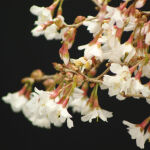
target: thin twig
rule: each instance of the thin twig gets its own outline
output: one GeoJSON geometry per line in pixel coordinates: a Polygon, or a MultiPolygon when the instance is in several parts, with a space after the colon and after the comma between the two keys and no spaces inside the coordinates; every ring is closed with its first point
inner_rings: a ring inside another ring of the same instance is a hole
{"type": "Polygon", "coordinates": [[[95,17],[91,18],[88,18],[77,24],[74,24],[70,25],[66,23],[63,24],[67,27],[75,27],[76,28],[82,25],[84,21],[91,21],[97,18],[95,17]]]}
{"type": "Polygon", "coordinates": [[[141,94],[134,94],[130,95],[132,94],[129,94],[125,95],[122,96],[126,97],[134,97],[145,98],[149,98],[150,100],[150,96],[146,97],[145,97],[141,94]]]}
{"type": "Polygon", "coordinates": [[[95,78],[100,79],[104,76],[104,75],[108,73],[110,69],[110,65],[104,72],[97,77],[95,78]]]}
{"type": "Polygon", "coordinates": [[[45,75],[42,77],[38,79],[35,80],[38,82],[43,81],[49,79],[53,79],[55,75],[56,74],[52,75],[45,75]]]}

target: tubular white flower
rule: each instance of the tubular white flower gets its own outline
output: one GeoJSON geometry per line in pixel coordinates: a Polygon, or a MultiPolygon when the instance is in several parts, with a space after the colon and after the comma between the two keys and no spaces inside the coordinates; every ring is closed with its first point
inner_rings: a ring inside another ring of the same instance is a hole
{"type": "MultiPolygon", "coordinates": [[[[94,19],[90,21],[84,21],[83,24],[85,26],[87,26],[87,30],[91,33],[93,34],[93,36],[97,35],[100,31],[101,28],[100,23],[98,19],[94,19]]],[[[95,17],[92,16],[88,16],[87,19],[91,19],[95,17]]]]}
{"type": "Polygon", "coordinates": [[[44,34],[43,28],[40,24],[39,26],[37,26],[33,29],[31,31],[32,35],[36,37],[37,37],[44,34]]]}
{"type": "Polygon", "coordinates": [[[72,107],[74,113],[75,112],[81,113],[82,109],[86,106],[88,99],[88,97],[86,97],[82,94],[85,94],[82,92],[84,91],[78,88],[75,88],[73,93],[71,97],[70,98],[69,106],[72,107]]]}
{"type": "Polygon", "coordinates": [[[135,4],[136,9],[137,8],[139,8],[143,7],[146,1],[147,0],[137,0],[135,4]]]}
{"type": "Polygon", "coordinates": [[[30,8],[30,12],[38,17],[38,20],[36,21],[35,22],[36,25],[40,25],[43,24],[48,21],[51,21],[52,19],[51,11],[48,9],[44,7],[39,7],[34,5],[30,8]]]}
{"type": "Polygon", "coordinates": [[[110,67],[110,71],[116,74],[115,76],[104,75],[103,82],[104,86],[106,86],[109,90],[109,96],[113,96],[118,95],[117,99],[118,97],[121,101],[123,98],[124,97],[121,97],[120,93],[123,92],[127,93],[127,91],[130,86],[131,78],[131,74],[128,67],[126,66],[121,66],[120,64],[112,63],[110,67]]]}
{"type": "Polygon", "coordinates": [[[53,39],[57,40],[62,38],[61,37],[60,33],[58,33],[58,27],[54,24],[53,24],[49,26],[44,30],[44,34],[47,40],[51,40],[53,39]]]}
{"type": "Polygon", "coordinates": [[[92,119],[99,118],[104,121],[107,122],[107,118],[111,118],[113,115],[111,114],[113,113],[106,110],[99,108],[93,108],[95,109],[90,109],[90,111],[88,113],[81,117],[81,120],[84,122],[89,121],[91,124],[92,120],[92,119]]]}
{"type": "Polygon", "coordinates": [[[119,28],[123,28],[124,24],[124,17],[121,13],[119,9],[116,8],[114,12],[113,10],[113,13],[110,19],[111,19],[109,24],[111,25],[109,26],[113,26],[116,22],[117,27],[119,28]]]}
{"type": "Polygon", "coordinates": [[[124,27],[124,31],[128,31],[126,32],[130,31],[133,31],[135,28],[137,24],[137,19],[132,15],[130,15],[128,19],[129,20],[127,25],[124,27]]]}
{"type": "MultiPolygon", "coordinates": [[[[142,93],[140,92],[144,92],[143,89],[144,87],[139,80],[132,77],[130,84],[130,88],[129,86],[127,93],[131,95],[137,95],[142,93]]],[[[139,97],[135,97],[135,96],[133,97],[139,99],[139,97]]]]}
{"type": "Polygon", "coordinates": [[[103,61],[103,56],[102,52],[101,47],[100,47],[96,44],[91,45],[87,44],[85,45],[79,46],[78,49],[81,50],[85,49],[84,52],[84,57],[88,59],[90,59],[95,56],[96,59],[102,61],[103,61]]]}
{"type": "Polygon", "coordinates": [[[116,36],[116,29],[113,27],[109,28],[106,23],[105,25],[104,23],[104,35],[98,39],[99,42],[103,44],[103,46],[101,48],[103,56],[103,59],[107,59],[111,62],[117,63],[121,63],[121,59],[125,57],[126,53],[128,53],[128,57],[125,59],[128,61],[131,59],[135,52],[134,47],[129,44],[126,43],[121,45],[121,44],[117,37],[116,36]]]}
{"type": "Polygon", "coordinates": [[[124,120],[123,123],[123,124],[128,126],[127,130],[128,128],[128,131],[129,135],[130,133],[131,139],[136,139],[136,145],[142,149],[144,149],[144,145],[146,141],[148,138],[146,134],[144,134],[144,130],[141,130],[141,127],[136,125],[124,120]]]}
{"type": "Polygon", "coordinates": [[[63,108],[61,104],[56,104],[56,108],[55,109],[52,113],[50,119],[53,124],[57,126],[61,126],[66,120],[67,122],[67,124],[68,128],[72,128],[73,126],[73,121],[69,118],[73,118],[72,117],[69,113],[66,108],[63,108]]]}
{"type": "Polygon", "coordinates": [[[25,105],[28,100],[27,99],[24,95],[20,95],[19,92],[15,92],[17,93],[8,93],[7,96],[3,96],[2,99],[4,102],[10,104],[12,109],[14,112],[18,112],[22,110],[23,106],[25,105]]]}
{"type": "Polygon", "coordinates": [[[68,27],[63,28],[59,31],[61,32],[58,32],[59,28],[63,26],[64,22],[64,17],[59,15],[58,14],[57,18],[53,19],[54,22],[57,22],[59,19],[59,26],[58,26],[54,23],[46,28],[44,31],[45,38],[48,40],[54,40],[52,39],[59,40],[64,38],[64,34],[68,28],[68,27]]]}
{"type": "Polygon", "coordinates": [[[119,49],[123,51],[123,57],[125,57],[127,53],[127,57],[126,57],[124,61],[128,63],[136,53],[136,51],[134,47],[132,47],[134,46],[128,43],[125,43],[121,45],[121,49],[119,49]]]}
{"type": "Polygon", "coordinates": [[[50,123],[51,125],[50,119],[49,119],[51,115],[51,112],[55,109],[56,105],[54,101],[50,99],[50,92],[46,92],[41,90],[35,89],[35,91],[36,92],[32,93],[31,100],[26,103],[23,108],[23,112],[26,117],[33,123],[31,124],[41,127],[50,128],[50,123]]]}

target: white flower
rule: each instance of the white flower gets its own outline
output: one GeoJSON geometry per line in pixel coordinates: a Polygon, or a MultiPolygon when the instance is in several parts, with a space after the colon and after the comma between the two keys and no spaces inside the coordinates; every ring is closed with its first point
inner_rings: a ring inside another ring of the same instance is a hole
{"type": "Polygon", "coordinates": [[[79,89],[80,88],[75,88],[73,93],[71,97],[70,98],[69,106],[73,108],[73,112],[79,112],[79,114],[86,105],[88,100],[88,98],[83,95],[83,90],[79,89]]]}
{"type": "Polygon", "coordinates": [[[47,40],[57,39],[55,40],[60,39],[61,39],[60,33],[58,33],[57,29],[58,31],[58,27],[54,24],[53,24],[49,26],[45,29],[44,34],[47,40]]]}
{"type": "Polygon", "coordinates": [[[99,118],[104,121],[107,122],[107,118],[111,118],[113,115],[111,114],[113,113],[106,110],[99,108],[93,108],[95,109],[90,109],[90,111],[85,115],[81,117],[81,120],[84,122],[89,121],[91,124],[92,120],[92,119],[99,118]]]}
{"type": "Polygon", "coordinates": [[[150,98],[146,98],[146,101],[149,105],[150,103],[150,98]]]}
{"type": "Polygon", "coordinates": [[[83,74],[84,69],[89,69],[90,68],[92,64],[92,60],[88,60],[84,57],[80,57],[79,59],[70,59],[70,62],[74,64],[78,67],[79,67],[79,68],[83,74]]]}
{"type": "Polygon", "coordinates": [[[140,8],[143,7],[146,1],[147,0],[137,0],[135,6],[136,8],[140,8]]]}
{"type": "Polygon", "coordinates": [[[83,23],[84,26],[87,26],[87,30],[89,30],[89,32],[93,34],[93,36],[97,35],[100,31],[101,28],[100,23],[98,19],[93,19],[91,18],[95,18],[92,16],[88,16],[87,19],[91,19],[93,20],[89,21],[85,20],[83,23]]]}
{"type": "Polygon", "coordinates": [[[136,53],[136,51],[134,47],[133,48],[132,44],[130,44],[126,42],[127,43],[125,43],[121,45],[121,49],[123,52],[123,57],[125,57],[125,60],[124,61],[128,63],[136,53]],[[127,58],[126,56],[127,54],[127,58]]]}
{"type": "Polygon", "coordinates": [[[50,119],[49,119],[51,115],[51,112],[55,109],[56,105],[54,101],[50,99],[50,92],[46,92],[41,90],[35,89],[35,91],[36,92],[32,93],[31,100],[26,103],[23,108],[23,112],[26,117],[33,123],[31,124],[41,127],[50,128],[50,123],[51,125],[50,119]]]}
{"type": "Polygon", "coordinates": [[[112,63],[110,67],[110,71],[116,74],[115,76],[105,75],[103,79],[103,82],[104,86],[108,87],[109,89],[109,96],[119,95],[116,97],[119,98],[121,101],[123,98],[120,94],[121,92],[125,92],[126,95],[127,91],[130,86],[131,78],[131,74],[128,67],[126,66],[122,66],[119,64],[112,63]]]}
{"type": "Polygon", "coordinates": [[[51,21],[52,19],[51,11],[48,9],[44,7],[39,7],[34,5],[30,8],[30,12],[38,17],[38,20],[36,21],[35,22],[36,25],[40,25],[46,23],[47,21],[51,21]]]}
{"type": "Polygon", "coordinates": [[[106,8],[107,14],[106,12],[105,18],[111,18],[111,17],[115,10],[116,9],[112,7],[107,5],[106,8]]]}
{"type": "Polygon", "coordinates": [[[149,31],[146,35],[145,42],[147,45],[150,45],[150,33],[149,31]]]}
{"type": "Polygon", "coordinates": [[[73,126],[73,121],[69,118],[73,118],[72,117],[69,113],[66,108],[63,108],[61,104],[57,104],[55,109],[51,114],[51,118],[50,119],[53,124],[57,126],[57,125],[61,125],[62,124],[67,120],[67,124],[68,128],[72,128],[73,126]]]}
{"type": "Polygon", "coordinates": [[[121,13],[119,9],[116,8],[114,12],[113,10],[113,13],[110,19],[111,19],[109,24],[111,25],[109,26],[113,26],[116,22],[116,24],[118,28],[122,28],[124,24],[124,17],[121,13]]]}
{"type": "MultiPolygon", "coordinates": [[[[143,93],[143,89],[144,87],[139,80],[134,78],[133,76],[130,83],[130,87],[128,89],[127,93],[131,95],[136,95],[141,94],[142,91],[143,93]]],[[[135,97],[135,96],[133,97],[139,99],[139,97],[135,97]]]]}
{"type": "Polygon", "coordinates": [[[84,52],[84,57],[88,59],[90,59],[95,56],[96,59],[102,61],[103,61],[103,56],[102,52],[101,47],[100,47],[96,44],[91,45],[87,44],[85,45],[79,46],[78,49],[81,50],[85,49],[84,52]]]}
{"type": "MultiPolygon", "coordinates": [[[[121,59],[123,55],[123,51],[121,51],[121,47],[120,43],[118,39],[117,38],[114,42],[113,40],[111,44],[115,44],[113,45],[115,46],[106,44],[102,46],[103,54],[104,58],[109,60],[111,62],[117,63],[121,63],[121,59]]],[[[112,40],[108,41],[111,42],[111,41],[112,40]]]]}
{"type": "Polygon", "coordinates": [[[128,31],[126,32],[134,30],[137,24],[136,20],[137,22],[137,19],[132,15],[130,15],[128,19],[127,17],[128,21],[128,24],[124,27],[124,31],[128,31]]]}
{"type": "MultiPolygon", "coordinates": [[[[104,30],[104,35],[98,39],[98,42],[102,43],[103,45],[101,48],[103,55],[103,59],[108,59],[110,62],[121,63],[121,58],[123,58],[124,57],[126,52],[130,52],[127,48],[126,46],[124,50],[122,50],[123,46],[120,43],[120,42],[116,36],[116,29],[114,27],[108,28],[106,23],[105,26],[102,28],[106,28],[104,30]]],[[[131,56],[130,54],[129,56],[131,56]]]]}
{"type": "Polygon", "coordinates": [[[15,92],[17,93],[8,93],[7,96],[2,97],[2,100],[6,103],[10,104],[12,109],[14,112],[18,112],[22,110],[23,107],[28,100],[27,99],[24,95],[20,95],[19,92],[15,92]]]}
{"type": "Polygon", "coordinates": [[[145,97],[150,97],[150,89],[148,85],[146,86],[143,85],[143,88],[141,90],[142,95],[145,97]]]}
{"type": "Polygon", "coordinates": [[[44,31],[42,26],[40,25],[38,26],[37,26],[33,29],[31,31],[32,35],[36,37],[37,37],[44,34],[44,31]]]}
{"type": "Polygon", "coordinates": [[[136,125],[124,120],[123,123],[123,124],[128,126],[127,130],[128,128],[128,132],[131,136],[131,139],[136,139],[136,145],[142,149],[144,149],[144,145],[146,141],[148,138],[146,134],[144,134],[144,130],[141,130],[141,127],[136,125]]]}
{"type": "Polygon", "coordinates": [[[55,22],[59,21],[57,22],[59,22],[58,26],[54,23],[46,28],[44,32],[44,34],[47,40],[52,40],[53,39],[57,40],[65,38],[64,37],[64,33],[67,31],[68,27],[65,27],[60,30],[60,32],[58,32],[59,28],[63,26],[64,22],[64,17],[59,15],[60,16],[56,16],[58,17],[53,20],[55,22]]]}

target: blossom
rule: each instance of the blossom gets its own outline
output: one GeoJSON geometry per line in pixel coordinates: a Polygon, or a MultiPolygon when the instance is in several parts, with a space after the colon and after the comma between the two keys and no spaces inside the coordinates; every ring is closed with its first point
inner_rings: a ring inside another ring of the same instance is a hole
{"type": "Polygon", "coordinates": [[[3,96],[2,99],[4,102],[10,104],[12,109],[14,112],[18,112],[22,110],[23,106],[27,103],[28,99],[23,95],[18,92],[14,92],[16,93],[8,93],[7,96],[3,96]]]}
{"type": "Polygon", "coordinates": [[[135,4],[136,9],[137,8],[139,8],[143,7],[146,2],[146,0],[137,0],[135,4]]]}
{"type": "Polygon", "coordinates": [[[53,24],[49,26],[45,29],[44,34],[47,40],[57,39],[55,40],[60,39],[61,39],[60,33],[58,33],[58,27],[54,24],[53,24]]]}
{"type": "Polygon", "coordinates": [[[146,101],[149,105],[150,103],[150,98],[146,98],[146,101]]]}
{"type": "Polygon", "coordinates": [[[132,15],[131,15],[127,18],[128,20],[128,24],[124,27],[124,31],[128,31],[126,32],[134,30],[137,24],[137,19],[132,15]]]}
{"type": "Polygon", "coordinates": [[[85,20],[83,23],[84,26],[87,26],[87,30],[91,33],[94,35],[92,36],[95,36],[99,33],[101,28],[100,23],[98,19],[94,19],[94,17],[92,16],[88,16],[87,19],[92,19],[89,21],[85,20]]]}
{"type": "Polygon", "coordinates": [[[90,109],[87,113],[86,115],[85,113],[85,115],[81,117],[81,120],[84,122],[89,121],[91,124],[92,120],[92,119],[99,118],[104,121],[107,122],[107,118],[111,118],[113,115],[111,114],[113,113],[103,109],[102,110],[99,106],[98,108],[90,109]]]}
{"type": "Polygon", "coordinates": [[[50,92],[46,92],[42,90],[39,90],[35,88],[35,93],[34,91],[31,95],[31,99],[24,105],[23,109],[23,113],[32,123],[34,125],[41,127],[50,128],[51,121],[50,120],[51,113],[55,108],[56,107],[55,104],[54,100],[51,100],[50,97],[50,92]]]}
{"type": "Polygon", "coordinates": [[[92,62],[92,60],[88,60],[84,57],[80,57],[79,59],[70,59],[70,62],[74,64],[78,67],[79,67],[79,68],[81,71],[82,72],[85,70],[83,69],[87,69],[91,68],[92,62]]]}
{"type": "Polygon", "coordinates": [[[123,56],[125,60],[123,61],[128,62],[129,62],[136,53],[136,51],[132,44],[131,44],[127,42],[121,45],[121,49],[123,52],[123,56]],[[127,56],[126,57],[126,55],[127,55],[127,56]]]}
{"type": "MultiPolygon", "coordinates": [[[[137,95],[141,93],[142,91],[144,94],[145,91],[143,89],[144,87],[139,80],[133,77],[132,78],[130,84],[130,86],[127,91],[128,94],[133,95],[137,95]]],[[[133,96],[135,98],[139,99],[139,97],[133,96]]]]}
{"type": "Polygon", "coordinates": [[[127,130],[128,128],[128,132],[131,136],[131,139],[136,139],[136,145],[142,149],[144,149],[144,145],[146,141],[148,138],[147,134],[144,133],[144,131],[140,125],[133,124],[129,122],[124,120],[123,123],[123,124],[128,126],[127,130]]]}
{"type": "Polygon", "coordinates": [[[90,58],[94,57],[98,60],[103,61],[103,56],[102,52],[101,47],[98,46],[100,45],[94,44],[91,45],[87,44],[85,45],[79,46],[78,49],[81,50],[85,49],[84,52],[84,57],[88,59],[92,59],[90,58]]]}
{"type": "Polygon", "coordinates": [[[109,26],[113,26],[116,22],[116,24],[118,28],[123,28],[124,22],[124,16],[122,15],[120,10],[119,9],[115,9],[113,12],[113,13],[110,19],[111,19],[109,23],[111,25],[109,26]]]}
{"type": "Polygon", "coordinates": [[[60,104],[56,104],[56,108],[55,109],[51,114],[51,118],[50,119],[53,124],[57,126],[57,125],[61,125],[62,124],[66,121],[67,121],[67,124],[68,128],[72,128],[73,126],[73,121],[69,118],[73,118],[72,117],[69,113],[66,108],[65,108],[60,104]]]}
{"type": "Polygon", "coordinates": [[[47,27],[46,28],[44,32],[44,35],[47,40],[51,40],[56,39],[54,40],[59,40],[64,38],[64,34],[68,28],[66,27],[62,28],[62,27],[64,24],[64,17],[60,15],[58,15],[57,18],[53,19],[53,22],[55,22],[47,27]]]}
{"type": "Polygon", "coordinates": [[[106,86],[109,90],[109,96],[120,95],[120,96],[118,96],[119,99],[120,97],[122,101],[123,96],[122,98],[121,96],[120,93],[123,92],[127,93],[127,91],[130,86],[131,78],[131,74],[128,67],[126,66],[121,66],[120,64],[112,63],[110,67],[110,71],[116,74],[115,76],[105,75],[104,74],[103,82],[104,86],[106,86]]]}
{"type": "Polygon", "coordinates": [[[41,25],[47,22],[47,21],[51,21],[52,19],[52,17],[50,9],[43,7],[39,7],[35,5],[34,5],[30,8],[30,12],[38,17],[38,20],[36,21],[35,22],[36,25],[41,25]]]}
{"type": "Polygon", "coordinates": [[[122,59],[125,55],[125,52],[129,50],[128,49],[122,50],[123,46],[121,44],[119,40],[116,36],[116,32],[117,30],[113,27],[109,28],[108,24],[104,24],[103,27],[104,31],[104,35],[98,39],[98,43],[99,42],[104,45],[100,47],[102,48],[101,49],[103,54],[103,59],[104,59],[108,60],[107,59],[111,62],[117,63],[121,63],[121,57],[122,59]]]}
{"type": "Polygon", "coordinates": [[[37,37],[44,34],[44,31],[42,26],[40,25],[38,26],[37,26],[33,29],[31,31],[32,35],[36,37],[37,37]]]}
{"type": "Polygon", "coordinates": [[[73,112],[79,112],[79,114],[86,105],[88,100],[89,99],[85,96],[84,95],[83,90],[79,89],[80,88],[75,88],[73,93],[70,99],[69,106],[73,108],[73,112]]]}

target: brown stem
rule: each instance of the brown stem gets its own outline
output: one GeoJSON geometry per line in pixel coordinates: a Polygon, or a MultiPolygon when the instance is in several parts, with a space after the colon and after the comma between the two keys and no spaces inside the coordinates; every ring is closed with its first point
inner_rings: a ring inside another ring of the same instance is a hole
{"type": "Polygon", "coordinates": [[[79,74],[84,77],[86,81],[91,82],[98,83],[102,83],[102,80],[100,80],[96,78],[90,78],[82,73],[80,72],[78,72],[67,68],[63,71],[67,72],[71,72],[75,74],[79,74]]]}
{"type": "Polygon", "coordinates": [[[49,79],[53,79],[55,75],[56,74],[52,75],[45,75],[42,77],[38,79],[35,80],[38,82],[43,81],[49,79]]]}
{"type": "Polygon", "coordinates": [[[141,13],[144,15],[150,16],[150,11],[142,11],[141,13]]]}
{"type": "Polygon", "coordinates": [[[134,94],[130,95],[132,94],[127,94],[125,95],[121,93],[122,96],[127,97],[133,97],[146,98],[150,98],[150,96],[146,97],[145,97],[141,94],[134,94]]]}
{"type": "Polygon", "coordinates": [[[74,24],[70,25],[66,23],[63,24],[67,27],[73,27],[77,28],[82,25],[84,21],[90,21],[96,19],[96,17],[92,17],[94,18],[88,18],[77,24],[74,24]]]}
{"type": "Polygon", "coordinates": [[[108,73],[110,69],[110,65],[104,72],[97,77],[95,78],[97,79],[101,79],[104,75],[108,73]]]}

